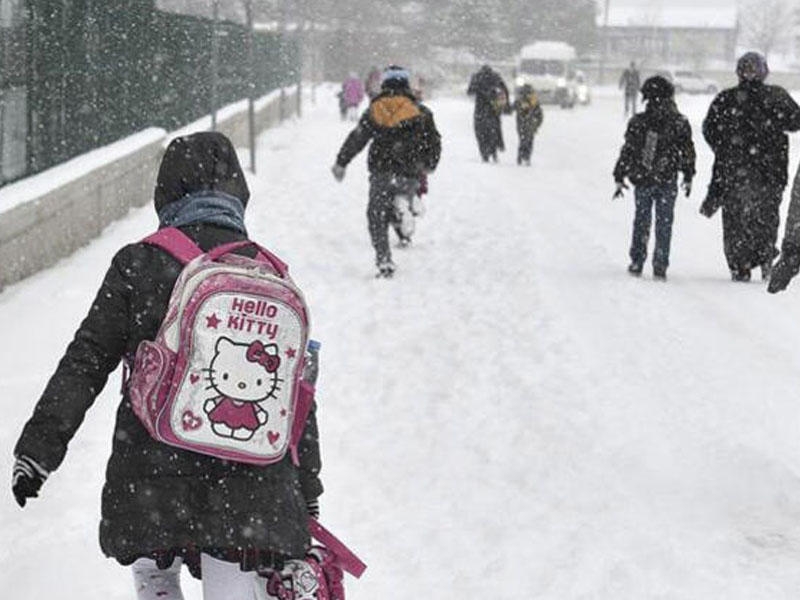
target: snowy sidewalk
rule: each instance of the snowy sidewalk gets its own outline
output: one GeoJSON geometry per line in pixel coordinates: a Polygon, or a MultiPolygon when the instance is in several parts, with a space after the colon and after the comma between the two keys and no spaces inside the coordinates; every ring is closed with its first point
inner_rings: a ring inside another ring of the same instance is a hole
{"type": "MultiPolygon", "coordinates": [[[[497,166],[479,162],[468,100],[441,98],[431,102],[443,139],[443,155],[412,248],[394,251],[399,270],[394,281],[375,280],[366,225],[367,184],[364,153],[353,162],[342,185],[335,183],[328,169],[352,123],[340,123],[332,95],[329,105],[305,108],[305,118],[262,135],[247,221],[252,235],[284,258],[309,296],[314,337],[321,340],[320,421],[324,467],[323,521],[355,548],[370,566],[363,580],[349,586],[352,600],[426,595],[431,598],[678,599],[770,600],[795,598],[800,587],[800,413],[795,397],[800,389],[800,287],[770,298],[759,283],[731,285],[722,257],[719,221],[701,218],[696,211],[710,172],[710,157],[698,131],[709,97],[679,98],[679,105],[691,116],[700,157],[694,197],[678,199],[670,281],[634,280],[625,274],[633,198],[611,202],[611,171],[624,131],[620,99],[599,98],[593,106],[568,112],[547,106],[531,169],[516,167],[513,119],[503,119],[508,149],[497,166]]],[[[96,540],[100,492],[118,398],[119,376],[114,375],[77,435],[60,470],[45,485],[42,497],[20,512],[7,492],[0,503],[0,519],[6,542],[0,546],[0,587],[21,599],[120,600],[134,597],[128,572],[101,556],[96,540]]],[[[83,314],[116,248],[153,230],[156,216],[148,206],[109,228],[99,240],[52,269],[0,293],[0,326],[5,344],[0,352],[0,393],[9,409],[0,431],[0,469],[11,475],[11,445],[83,314]]],[[[188,597],[198,599],[197,586],[186,577],[188,597]]]]}

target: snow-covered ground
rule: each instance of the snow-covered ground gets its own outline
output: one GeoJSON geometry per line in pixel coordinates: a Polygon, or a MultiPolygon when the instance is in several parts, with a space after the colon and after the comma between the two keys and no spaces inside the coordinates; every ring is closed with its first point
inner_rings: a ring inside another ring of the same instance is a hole
{"type": "MultiPolygon", "coordinates": [[[[710,157],[698,128],[710,97],[679,98],[680,107],[692,117],[700,157],[694,195],[678,202],[669,282],[631,279],[625,272],[633,199],[611,202],[611,169],[625,129],[620,98],[599,97],[592,106],[568,112],[548,107],[531,168],[516,167],[513,119],[505,119],[507,151],[498,166],[480,163],[471,130],[471,106],[465,98],[438,98],[431,102],[444,138],[444,153],[413,248],[394,251],[399,270],[394,281],[375,280],[365,222],[367,183],[363,154],[338,186],[328,170],[351,124],[339,122],[332,93],[324,92],[316,109],[306,105],[304,118],[263,135],[248,217],[251,233],[286,259],[313,306],[314,336],[322,341],[320,411],[324,465],[323,521],[349,543],[370,566],[361,582],[350,581],[349,598],[648,599],[774,600],[796,598],[800,587],[800,287],[772,298],[761,283],[731,284],[722,256],[719,217],[710,222],[696,213],[710,172],[710,157]]],[[[42,496],[21,512],[8,492],[0,497],[0,596],[17,599],[118,600],[134,598],[129,572],[101,556],[96,540],[100,491],[118,396],[118,376],[114,376],[71,445],[66,461],[45,485],[42,496]]],[[[49,270],[0,293],[0,393],[8,417],[0,428],[0,470],[10,479],[11,449],[46,380],[87,307],[115,249],[155,228],[154,212],[147,207],[108,228],[100,239],[49,270]]],[[[187,598],[199,599],[198,585],[186,576],[187,598]]]]}

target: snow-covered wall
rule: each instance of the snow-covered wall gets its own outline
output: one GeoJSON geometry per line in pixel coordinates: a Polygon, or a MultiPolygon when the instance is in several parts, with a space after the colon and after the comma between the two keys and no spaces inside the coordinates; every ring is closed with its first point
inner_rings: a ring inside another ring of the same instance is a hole
{"type": "MultiPolygon", "coordinates": [[[[96,237],[111,222],[124,216],[130,208],[151,202],[157,167],[167,143],[175,136],[210,128],[211,117],[205,117],[176,132],[168,133],[162,129],[152,128],[80,156],[48,170],[0,189],[0,289],[50,266],[96,237]]],[[[271,93],[255,103],[256,128],[259,133],[297,112],[297,90],[284,90],[271,93]]],[[[241,101],[220,110],[217,115],[217,129],[227,135],[237,147],[248,146],[248,101],[241,101]]]]}

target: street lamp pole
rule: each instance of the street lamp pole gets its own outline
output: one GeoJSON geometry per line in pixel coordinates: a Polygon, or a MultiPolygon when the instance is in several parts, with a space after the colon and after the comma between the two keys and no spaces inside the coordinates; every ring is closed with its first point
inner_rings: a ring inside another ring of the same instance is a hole
{"type": "Polygon", "coordinates": [[[219,61],[219,33],[218,29],[219,15],[219,0],[213,0],[213,19],[211,49],[211,130],[216,132],[217,122],[218,97],[219,61]]]}
{"type": "Polygon", "coordinates": [[[247,22],[247,41],[248,63],[249,78],[248,85],[248,119],[249,135],[250,157],[250,170],[254,175],[256,172],[256,150],[255,117],[254,100],[256,80],[255,57],[254,22],[252,0],[245,0],[245,6],[247,22]]]}
{"type": "Polygon", "coordinates": [[[610,0],[605,0],[604,9],[603,24],[602,43],[601,54],[598,77],[600,86],[605,83],[605,72],[608,50],[608,26],[609,22],[610,0]]]}

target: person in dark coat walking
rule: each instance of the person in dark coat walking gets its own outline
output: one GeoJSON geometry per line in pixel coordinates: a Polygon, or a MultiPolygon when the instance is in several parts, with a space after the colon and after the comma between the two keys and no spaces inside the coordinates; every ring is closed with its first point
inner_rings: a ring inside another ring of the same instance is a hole
{"type": "Polygon", "coordinates": [[[665,281],[669,260],[675,200],[678,190],[678,172],[683,174],[682,186],[687,198],[691,192],[691,185],[695,172],[695,153],[690,123],[677,109],[674,100],[674,86],[662,76],[654,76],[644,82],[641,91],[646,107],[644,112],[634,115],[629,121],[624,144],[614,170],[614,177],[617,187],[614,197],[622,197],[626,178],[634,184],[636,206],[628,271],[635,276],[640,276],[647,256],[647,246],[650,233],[653,208],[655,208],[655,247],[653,255],[653,277],[665,281]]]}
{"type": "Polygon", "coordinates": [[[516,123],[519,140],[518,157],[516,162],[520,165],[530,165],[534,137],[543,121],[543,112],[537,95],[530,84],[525,84],[519,88],[517,97],[512,108],[516,113],[516,123]]]}
{"type": "Polygon", "coordinates": [[[482,161],[487,162],[490,158],[496,163],[498,159],[498,152],[505,149],[502,132],[501,114],[510,111],[508,89],[501,76],[488,65],[483,65],[479,71],[472,76],[468,89],[468,94],[475,96],[474,117],[474,128],[482,161]]]}
{"type": "MultiPolygon", "coordinates": [[[[126,390],[117,409],[111,452],[102,497],[100,544],[104,554],[133,569],[139,598],[171,600],[182,598],[178,585],[180,564],[187,564],[194,576],[202,576],[205,600],[220,598],[210,590],[228,587],[231,600],[253,596],[237,595],[236,589],[253,591],[256,569],[277,566],[283,559],[303,557],[309,546],[308,515],[318,513],[318,497],[322,491],[316,418],[311,411],[300,448],[300,467],[296,467],[290,457],[266,467],[228,461],[171,446],[153,439],[133,411],[126,390]]],[[[142,242],[125,245],[114,257],[92,305],[41,396],[16,445],[13,492],[21,507],[38,494],[44,481],[64,460],[68,445],[94,401],[121,360],[130,365],[141,340],[153,340],[163,320],[171,293],[183,265],[162,249],[142,242]]],[[[250,194],[232,144],[220,133],[204,132],[172,140],[161,162],[153,199],[161,227],[176,226],[205,251],[228,242],[247,239],[243,218],[250,194]]]]}
{"type": "Polygon", "coordinates": [[[381,93],[373,99],[357,125],[347,137],[338,154],[332,171],[337,181],[341,181],[351,160],[371,141],[368,158],[370,181],[369,201],[367,213],[369,231],[376,256],[377,277],[391,278],[395,270],[389,243],[388,228],[393,225],[402,245],[407,245],[413,232],[418,193],[422,193],[421,184],[427,189],[427,175],[436,169],[441,154],[441,139],[430,110],[418,101],[410,89],[408,71],[393,65],[384,72],[381,93]]]}
{"type": "Polygon", "coordinates": [[[767,289],[771,293],[783,292],[800,270],[800,165],[794,177],[786,220],[784,236],[781,246],[780,255],[771,272],[767,289]]]}
{"type": "Polygon", "coordinates": [[[624,107],[625,115],[632,115],[636,114],[637,106],[637,102],[640,86],[640,75],[635,62],[632,61],[629,67],[622,72],[619,84],[619,88],[623,90],[624,94],[624,107]]]}
{"type": "Polygon", "coordinates": [[[701,213],[710,217],[722,206],[724,251],[733,281],[750,281],[752,268],[760,267],[764,280],[769,278],[773,261],[777,253],[776,245],[780,218],[779,213],[783,192],[788,180],[788,156],[789,144],[786,132],[800,130],[800,107],[782,87],[764,84],[769,71],[766,61],[760,54],[748,52],[737,63],[738,86],[723,91],[713,100],[703,124],[703,135],[716,156],[707,196],[701,207],[701,213]]]}

